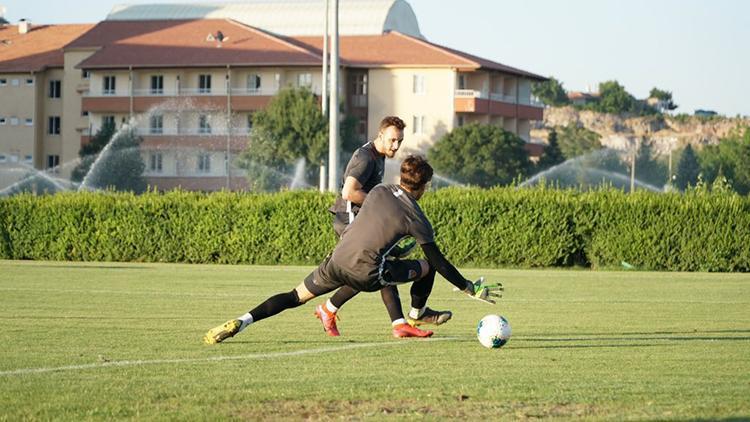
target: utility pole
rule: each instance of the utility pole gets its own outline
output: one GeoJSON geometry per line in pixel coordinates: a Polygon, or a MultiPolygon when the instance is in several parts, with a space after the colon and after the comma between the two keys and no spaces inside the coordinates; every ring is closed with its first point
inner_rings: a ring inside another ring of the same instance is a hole
{"type": "Polygon", "coordinates": [[[323,44],[323,52],[322,77],[321,100],[322,113],[325,118],[327,116],[328,88],[328,44],[329,40],[328,31],[329,33],[328,25],[329,15],[330,17],[329,8],[329,0],[323,0],[324,4],[324,21],[323,44]]]}
{"type": "Polygon", "coordinates": [[[338,11],[339,0],[333,0],[333,24],[331,40],[331,82],[329,112],[329,169],[328,190],[336,193],[338,184],[338,157],[339,135],[338,83],[339,69],[339,56],[338,11]]]}

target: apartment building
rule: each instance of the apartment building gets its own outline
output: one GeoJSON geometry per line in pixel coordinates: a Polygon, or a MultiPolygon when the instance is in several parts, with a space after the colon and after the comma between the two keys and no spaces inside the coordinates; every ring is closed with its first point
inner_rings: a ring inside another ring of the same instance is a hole
{"type": "MultiPolygon", "coordinates": [[[[321,93],[322,36],[313,34],[322,32],[318,2],[274,2],[272,11],[256,10],[257,4],[216,6],[209,16],[230,15],[234,18],[206,19],[198,8],[181,5],[138,5],[117,7],[107,18],[64,46],[63,68],[58,70],[64,96],[61,116],[59,162],[75,159],[78,150],[107,120],[119,127],[129,122],[145,140],[141,146],[148,182],[160,189],[182,188],[199,190],[240,189],[246,186],[243,175],[232,168],[231,162],[246,147],[254,112],[264,107],[282,87],[307,87],[317,94],[321,93]]],[[[432,43],[422,38],[411,7],[402,0],[342,1],[342,22],[349,22],[340,35],[340,94],[346,113],[358,117],[357,132],[363,141],[376,135],[380,119],[386,115],[400,115],[408,125],[401,153],[426,152],[441,136],[459,126],[473,122],[495,124],[513,132],[528,141],[531,122],[542,119],[542,106],[531,100],[531,84],[545,77],[432,43]]],[[[43,169],[43,160],[34,165],[43,169]]]]}
{"type": "Polygon", "coordinates": [[[35,26],[28,22],[24,21],[16,25],[0,25],[0,165],[18,168],[29,167],[58,171],[64,154],[63,129],[63,116],[66,100],[81,94],[66,91],[64,83],[65,75],[62,47],[90,29],[94,25],[69,25],[35,26]]]}

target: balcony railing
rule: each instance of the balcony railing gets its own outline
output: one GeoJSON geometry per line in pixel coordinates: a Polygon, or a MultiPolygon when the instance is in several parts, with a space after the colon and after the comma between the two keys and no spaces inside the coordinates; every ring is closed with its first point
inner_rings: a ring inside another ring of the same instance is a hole
{"type": "Polygon", "coordinates": [[[498,101],[512,104],[516,104],[516,96],[514,95],[510,95],[499,93],[491,93],[490,95],[490,99],[494,101],[498,101]]]}
{"type": "Polygon", "coordinates": [[[137,128],[135,132],[142,136],[151,136],[149,137],[159,136],[225,136],[229,135],[234,136],[247,136],[252,130],[246,127],[238,128],[232,128],[229,130],[226,128],[199,128],[165,128],[160,132],[156,131],[152,128],[137,128]]]}
{"type": "Polygon", "coordinates": [[[483,98],[482,92],[477,90],[465,89],[459,89],[455,91],[455,97],[470,98],[483,98]]]}
{"type": "Polygon", "coordinates": [[[272,96],[277,94],[279,90],[275,88],[232,88],[230,92],[234,95],[262,96],[272,96]]]}

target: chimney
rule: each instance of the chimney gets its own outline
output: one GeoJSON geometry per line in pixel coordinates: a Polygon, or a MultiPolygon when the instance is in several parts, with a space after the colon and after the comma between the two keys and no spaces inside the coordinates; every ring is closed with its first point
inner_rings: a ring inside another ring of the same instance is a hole
{"type": "Polygon", "coordinates": [[[22,19],[19,21],[18,28],[19,34],[24,34],[28,33],[31,29],[31,22],[26,20],[27,19],[22,19]]]}

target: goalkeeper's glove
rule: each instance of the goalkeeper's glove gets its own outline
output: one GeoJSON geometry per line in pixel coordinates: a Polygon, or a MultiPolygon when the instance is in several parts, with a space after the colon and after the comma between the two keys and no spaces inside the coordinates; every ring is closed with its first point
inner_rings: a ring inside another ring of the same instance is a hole
{"type": "Polygon", "coordinates": [[[409,255],[414,249],[416,245],[416,241],[414,238],[410,238],[407,240],[403,240],[400,244],[393,248],[389,254],[389,256],[399,259],[403,258],[409,255]]]}
{"type": "Polygon", "coordinates": [[[492,283],[494,284],[485,283],[484,277],[480,277],[476,282],[471,282],[467,281],[467,287],[462,291],[472,298],[478,300],[493,304],[497,301],[493,298],[498,298],[502,297],[502,292],[504,289],[501,283],[492,283]]]}

